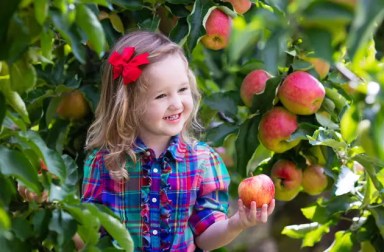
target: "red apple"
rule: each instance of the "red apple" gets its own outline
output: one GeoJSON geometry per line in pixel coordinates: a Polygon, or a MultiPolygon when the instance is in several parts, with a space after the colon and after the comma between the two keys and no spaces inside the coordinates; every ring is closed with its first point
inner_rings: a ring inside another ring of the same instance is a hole
{"type": "Polygon", "coordinates": [[[302,175],[302,183],[303,191],[310,195],[317,195],[324,191],[328,184],[327,176],[326,176],[324,172],[324,168],[320,165],[316,164],[314,164],[305,168],[302,175]]]}
{"type": "Polygon", "coordinates": [[[295,71],[288,75],[284,80],[278,90],[278,96],[283,105],[291,112],[300,115],[310,115],[316,112],[320,107],[324,99],[325,95],[325,91],[324,87],[318,80],[308,73],[303,71],[295,71]]]}
{"type": "Polygon", "coordinates": [[[234,10],[239,14],[243,14],[247,12],[251,7],[252,3],[250,0],[224,0],[224,2],[230,2],[232,5],[234,10]]]}
{"type": "Polygon", "coordinates": [[[272,76],[267,72],[263,70],[259,69],[258,70],[250,71],[252,72],[248,73],[244,79],[240,88],[240,95],[243,101],[246,106],[251,107],[252,105],[253,97],[255,94],[259,94],[263,92],[264,92],[265,87],[267,80],[272,76]]]}
{"type": "Polygon", "coordinates": [[[209,15],[206,21],[205,25],[206,33],[201,39],[202,44],[209,49],[215,50],[219,50],[225,48],[228,44],[231,31],[232,27],[232,21],[230,17],[219,9],[214,9],[209,15]]]}
{"type": "Polygon", "coordinates": [[[273,182],[270,177],[264,174],[253,176],[245,179],[240,183],[238,189],[238,193],[240,198],[243,202],[245,206],[250,207],[252,201],[256,201],[256,206],[260,208],[264,204],[269,204],[274,197],[275,193],[275,188],[273,182]]]}
{"type": "Polygon", "coordinates": [[[294,133],[298,127],[296,115],[290,112],[284,108],[279,106],[276,106],[264,114],[261,119],[259,125],[259,139],[262,144],[268,149],[275,152],[280,153],[284,152],[294,147],[301,141],[298,139],[292,141],[288,141],[292,133],[294,133]]]}
{"type": "Polygon", "coordinates": [[[276,191],[275,198],[278,200],[285,201],[289,201],[296,197],[299,192],[301,188],[302,178],[302,171],[298,168],[294,162],[287,160],[282,159],[276,162],[273,166],[271,170],[271,177],[274,183],[275,187],[275,193],[276,191]]]}

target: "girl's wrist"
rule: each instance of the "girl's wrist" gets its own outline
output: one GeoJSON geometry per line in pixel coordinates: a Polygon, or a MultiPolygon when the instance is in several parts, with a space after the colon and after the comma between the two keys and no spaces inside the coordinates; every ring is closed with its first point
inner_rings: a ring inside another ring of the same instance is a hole
{"type": "Polygon", "coordinates": [[[238,233],[242,232],[245,228],[243,226],[240,221],[238,211],[235,215],[231,216],[228,220],[228,227],[229,231],[238,233]]]}

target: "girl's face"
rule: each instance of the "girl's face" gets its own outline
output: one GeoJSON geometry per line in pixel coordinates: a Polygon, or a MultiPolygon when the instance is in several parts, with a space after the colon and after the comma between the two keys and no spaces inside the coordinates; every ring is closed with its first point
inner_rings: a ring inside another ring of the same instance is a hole
{"type": "Polygon", "coordinates": [[[184,125],[190,116],[194,105],[185,62],[182,59],[179,55],[173,54],[158,62],[148,65],[146,70],[149,77],[148,89],[142,98],[146,108],[144,113],[140,119],[139,137],[143,140],[146,145],[153,148],[153,144],[166,144],[172,136],[179,134],[183,129],[184,125]]]}

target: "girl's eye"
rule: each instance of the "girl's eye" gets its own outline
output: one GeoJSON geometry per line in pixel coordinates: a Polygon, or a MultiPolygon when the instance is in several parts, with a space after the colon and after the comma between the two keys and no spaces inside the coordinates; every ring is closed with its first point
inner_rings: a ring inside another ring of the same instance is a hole
{"type": "Polygon", "coordinates": [[[160,99],[165,97],[167,95],[163,94],[161,94],[157,96],[156,95],[155,99],[160,99]]]}
{"type": "Polygon", "coordinates": [[[180,89],[179,92],[183,92],[189,89],[186,87],[184,87],[180,89]]]}

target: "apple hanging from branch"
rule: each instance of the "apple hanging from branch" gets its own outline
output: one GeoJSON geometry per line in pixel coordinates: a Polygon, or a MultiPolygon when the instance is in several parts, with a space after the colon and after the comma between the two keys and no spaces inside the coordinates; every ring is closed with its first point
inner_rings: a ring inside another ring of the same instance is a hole
{"type": "Polygon", "coordinates": [[[298,115],[310,115],[316,113],[322,104],[325,96],[325,89],[323,85],[314,77],[308,73],[303,71],[295,71],[286,76],[286,77],[280,86],[278,90],[278,97],[285,108],[294,113],[298,115]]]}
{"type": "Polygon", "coordinates": [[[276,162],[272,167],[271,172],[271,177],[274,183],[275,187],[275,199],[283,201],[289,201],[296,197],[301,190],[302,176],[302,170],[298,168],[296,164],[289,160],[281,159],[276,162]]]}
{"type": "Polygon", "coordinates": [[[243,80],[240,89],[240,95],[242,100],[247,107],[251,107],[252,105],[254,95],[259,94],[264,92],[267,80],[271,78],[272,76],[266,71],[261,69],[257,69],[252,71],[246,75],[246,76],[243,80]]]}
{"type": "Polygon", "coordinates": [[[290,112],[283,107],[279,106],[276,106],[264,114],[261,119],[259,125],[259,139],[262,144],[268,149],[277,153],[281,153],[286,151],[294,147],[299,144],[300,140],[298,139],[291,141],[288,140],[298,127],[297,116],[290,112]]]}
{"type": "Polygon", "coordinates": [[[222,11],[217,8],[212,10],[207,19],[205,23],[206,34],[201,38],[201,43],[207,48],[213,50],[219,50],[227,47],[232,28],[232,18],[222,11]]]}

